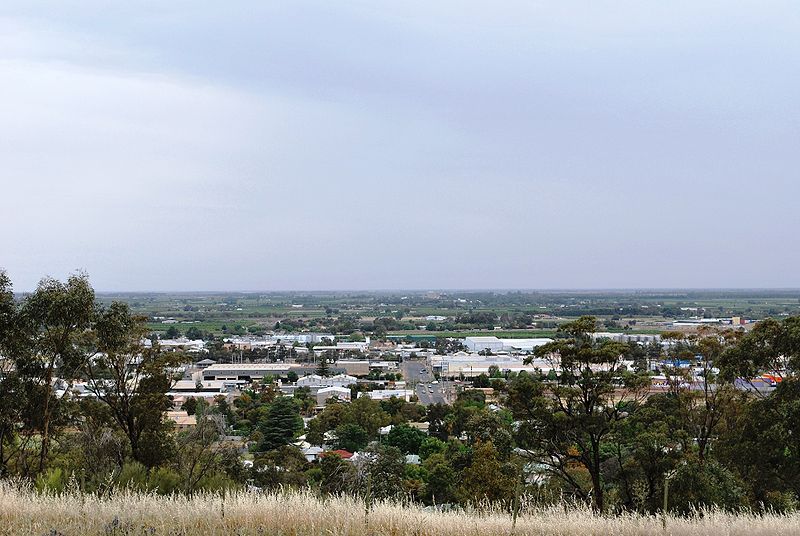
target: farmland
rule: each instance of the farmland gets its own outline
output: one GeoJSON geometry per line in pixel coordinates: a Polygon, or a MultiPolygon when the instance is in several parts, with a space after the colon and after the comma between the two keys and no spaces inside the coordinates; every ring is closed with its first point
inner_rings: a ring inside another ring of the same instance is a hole
{"type": "Polygon", "coordinates": [[[173,326],[182,333],[193,327],[202,332],[217,336],[235,333],[254,333],[280,329],[286,331],[326,331],[348,335],[358,331],[370,334],[375,319],[390,319],[386,334],[396,336],[432,336],[459,337],[489,334],[512,338],[551,336],[560,324],[583,314],[591,314],[606,323],[606,330],[636,333],[657,333],[670,329],[674,320],[695,317],[740,317],[754,320],[800,313],[800,290],[716,290],[630,291],[530,291],[352,292],[259,292],[197,293],[127,293],[101,294],[100,299],[107,302],[118,300],[126,301],[135,313],[148,317],[150,331],[163,333],[173,326]],[[346,321],[347,327],[342,327],[340,320],[346,321]]]}

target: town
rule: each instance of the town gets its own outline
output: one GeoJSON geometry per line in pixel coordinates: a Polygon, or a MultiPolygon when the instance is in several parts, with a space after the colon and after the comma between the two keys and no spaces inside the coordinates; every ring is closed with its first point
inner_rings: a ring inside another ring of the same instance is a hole
{"type": "MultiPolygon", "coordinates": [[[[763,317],[712,317],[704,307],[678,307],[691,317],[659,320],[615,314],[603,319],[577,312],[571,317],[542,314],[517,303],[517,315],[530,320],[518,329],[464,330],[462,337],[426,329],[392,335],[380,318],[358,319],[328,310],[326,319],[338,332],[320,332],[291,328],[291,320],[265,320],[244,334],[214,334],[165,315],[138,316],[127,303],[96,295],[86,275],[76,274],[64,282],[45,278],[33,293],[13,294],[10,279],[4,278],[0,448],[3,475],[33,479],[39,490],[62,490],[73,482],[89,492],[131,487],[163,494],[245,489],[263,492],[280,488],[310,489],[322,495],[370,495],[371,501],[404,498],[422,504],[477,505],[485,501],[509,505],[524,495],[546,505],[568,497],[602,512],[617,508],[657,513],[672,479],[669,499],[672,510],[688,512],[702,503],[710,507],[791,509],[794,483],[774,479],[795,465],[794,458],[760,464],[751,457],[791,450],[794,419],[785,414],[794,402],[794,372],[800,349],[796,328],[800,315],[773,319],[752,305],[765,302],[782,313],[798,304],[793,295],[728,300],[731,311],[746,309],[763,317]],[[748,430],[752,452],[745,458],[740,434],[748,430]],[[630,329],[643,323],[663,325],[661,332],[630,329]]],[[[481,316],[481,322],[499,323],[504,314],[466,309],[454,317],[481,316]]],[[[520,298],[498,293],[494,305],[520,298]]],[[[447,323],[451,317],[440,313],[434,321],[447,323]]]]}

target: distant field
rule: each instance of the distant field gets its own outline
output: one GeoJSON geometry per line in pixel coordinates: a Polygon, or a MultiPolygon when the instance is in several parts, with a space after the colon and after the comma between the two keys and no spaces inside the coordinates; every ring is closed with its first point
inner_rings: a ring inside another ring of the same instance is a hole
{"type": "MultiPolygon", "coordinates": [[[[134,293],[100,294],[101,301],[120,299],[127,302],[135,313],[150,317],[159,316],[184,321],[200,321],[195,327],[221,336],[223,326],[261,326],[269,330],[281,319],[314,320],[325,318],[355,317],[360,322],[368,322],[377,317],[402,316],[402,323],[412,320],[417,327],[425,323],[425,316],[442,316],[452,320],[464,313],[492,313],[500,326],[504,316],[546,314],[552,317],[542,324],[543,330],[515,330],[508,328],[498,332],[482,329],[430,333],[423,330],[395,331],[397,335],[462,337],[466,335],[496,335],[510,338],[547,336],[558,324],[585,314],[623,324],[636,320],[634,333],[655,333],[667,329],[674,319],[700,314],[717,317],[741,316],[753,320],[800,313],[800,290],[742,290],[738,291],[712,290],[632,291],[534,291],[519,293],[453,291],[430,297],[429,293],[329,292],[134,293]]],[[[312,324],[310,330],[326,331],[334,324],[332,320],[312,324]]],[[[170,326],[155,321],[148,325],[154,332],[165,332],[170,326]]],[[[176,324],[183,333],[192,324],[176,324]]],[[[475,327],[490,325],[482,322],[475,327]]]]}
{"type": "Polygon", "coordinates": [[[654,534],[689,535],[730,535],[753,536],[800,533],[800,516],[771,514],[757,516],[745,513],[732,514],[713,512],[688,517],[623,515],[615,516],[596,515],[587,510],[559,506],[543,509],[523,509],[514,527],[511,514],[498,509],[487,509],[470,513],[459,511],[440,512],[413,505],[404,507],[399,501],[380,502],[367,511],[363,502],[347,498],[333,498],[323,501],[310,492],[274,494],[241,493],[227,496],[207,495],[162,497],[146,494],[120,493],[110,498],[76,494],[46,495],[18,491],[7,484],[0,484],[0,535],[17,536],[130,535],[193,535],[391,536],[533,535],[554,536],[612,535],[641,536],[654,534]]]}
{"type": "MultiPolygon", "coordinates": [[[[392,331],[388,335],[397,336],[423,337],[425,338],[435,337],[458,338],[482,336],[495,336],[499,338],[552,338],[557,332],[553,330],[474,330],[443,331],[410,330],[408,331],[392,331]]],[[[629,334],[658,334],[664,330],[630,330],[625,332],[629,334]]],[[[613,330],[617,332],[621,332],[621,330],[613,330]]]]}
{"type": "Polygon", "coordinates": [[[553,330],[544,330],[540,331],[532,330],[505,330],[501,331],[487,330],[475,330],[441,331],[409,330],[407,331],[391,331],[388,335],[399,336],[423,337],[427,338],[434,337],[459,338],[481,336],[495,336],[501,338],[548,338],[554,336],[556,332],[553,330]]]}

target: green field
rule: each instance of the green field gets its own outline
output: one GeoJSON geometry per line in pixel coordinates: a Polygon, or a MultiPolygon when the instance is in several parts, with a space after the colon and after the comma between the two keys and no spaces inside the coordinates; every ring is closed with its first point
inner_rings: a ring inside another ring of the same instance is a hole
{"type": "Polygon", "coordinates": [[[582,315],[592,315],[607,323],[599,329],[614,331],[629,327],[631,333],[656,333],[667,329],[673,320],[698,315],[709,317],[740,316],[751,320],[800,314],[800,290],[709,290],[687,291],[671,290],[667,291],[538,291],[498,292],[451,291],[438,293],[404,292],[381,293],[373,292],[157,293],[131,293],[99,294],[100,301],[121,300],[127,302],[134,312],[150,318],[149,328],[154,332],[164,332],[172,325],[183,333],[192,326],[209,333],[221,336],[223,325],[232,330],[235,326],[256,327],[271,331],[277,322],[287,322],[290,330],[349,333],[353,330],[369,332],[374,318],[392,318],[403,324],[403,329],[388,327],[390,335],[462,337],[469,335],[493,335],[506,338],[550,337],[558,325],[582,315]],[[430,332],[418,329],[425,322],[425,316],[447,317],[442,324],[446,331],[430,332]],[[490,315],[490,320],[471,323],[459,319],[483,313],[490,315]],[[351,331],[335,331],[340,319],[348,319],[351,331]],[[177,324],[164,324],[156,317],[175,319],[177,324]],[[512,321],[520,316],[529,319],[521,324],[512,321]],[[541,329],[522,328],[535,322],[541,329]],[[502,326],[503,330],[486,329],[493,325],[502,326]]]}

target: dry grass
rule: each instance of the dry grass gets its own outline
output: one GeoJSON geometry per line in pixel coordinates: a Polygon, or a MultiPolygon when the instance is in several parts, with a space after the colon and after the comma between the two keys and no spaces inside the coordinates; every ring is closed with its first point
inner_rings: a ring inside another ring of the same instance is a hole
{"type": "MultiPolygon", "coordinates": [[[[538,509],[521,515],[513,532],[511,516],[502,512],[464,513],[431,511],[421,507],[380,503],[365,517],[364,503],[345,498],[323,501],[309,493],[260,494],[243,493],[225,498],[211,495],[167,498],[145,494],[121,493],[109,499],[75,493],[58,496],[41,495],[0,483],[0,535],[68,536],[89,534],[172,535],[339,535],[370,536],[377,535],[486,536],[498,534],[539,535],[646,535],[662,533],[662,519],[657,517],[628,515],[617,517],[597,516],[588,511],[572,509],[565,513],[563,508],[538,509]]],[[[800,515],[766,515],[711,513],[704,516],[667,519],[667,533],[675,535],[737,535],[800,534],[800,515]]]]}

